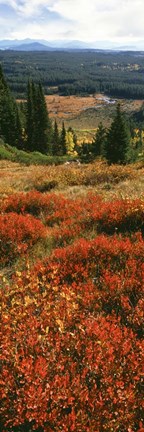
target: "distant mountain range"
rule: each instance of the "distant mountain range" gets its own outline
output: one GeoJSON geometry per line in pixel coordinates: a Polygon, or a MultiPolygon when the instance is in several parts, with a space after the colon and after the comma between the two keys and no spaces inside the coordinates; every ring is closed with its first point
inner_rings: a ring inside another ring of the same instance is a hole
{"type": "Polygon", "coordinates": [[[21,51],[28,51],[26,52],[31,51],[53,51],[53,48],[49,46],[47,46],[39,42],[32,42],[30,43],[23,43],[17,46],[13,46],[8,49],[18,51],[20,50],[21,51]]]}
{"type": "Polygon", "coordinates": [[[3,50],[26,51],[44,51],[67,50],[86,50],[90,49],[97,50],[106,50],[129,51],[144,51],[144,40],[137,42],[133,45],[121,46],[113,42],[105,41],[101,41],[89,43],[75,40],[69,40],[71,41],[63,40],[57,41],[36,40],[30,39],[18,40],[0,40],[0,49],[3,50]]]}

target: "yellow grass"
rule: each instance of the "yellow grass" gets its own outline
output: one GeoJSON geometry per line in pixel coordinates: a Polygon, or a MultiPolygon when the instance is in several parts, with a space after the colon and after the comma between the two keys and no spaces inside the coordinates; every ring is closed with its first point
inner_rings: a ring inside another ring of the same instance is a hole
{"type": "MultiPolygon", "coordinates": [[[[73,95],[69,96],[61,96],[57,94],[55,95],[47,95],[46,97],[46,101],[49,113],[51,118],[64,119],[74,118],[75,117],[81,113],[81,112],[91,108],[99,108],[103,106],[107,105],[105,101],[105,96],[101,94],[98,94],[81,97],[82,96],[77,96],[73,95]]],[[[131,111],[140,109],[143,101],[139,100],[132,101],[128,100],[121,100],[121,105],[124,110],[127,108],[127,110],[131,111]]]]}
{"type": "Polygon", "coordinates": [[[51,118],[55,117],[60,118],[58,119],[65,118],[74,117],[81,113],[81,111],[85,110],[86,109],[93,108],[99,105],[103,105],[104,101],[97,99],[101,96],[99,95],[92,95],[84,97],[76,96],[69,96],[49,95],[51,96],[46,96],[46,101],[48,108],[49,113],[51,118]]]}
{"type": "Polygon", "coordinates": [[[79,196],[85,194],[89,189],[99,193],[106,199],[111,199],[111,197],[128,197],[132,198],[141,197],[144,195],[144,167],[142,167],[140,163],[126,166],[109,166],[105,163],[101,161],[86,165],[82,165],[76,166],[75,164],[71,165],[51,166],[37,166],[33,165],[27,166],[7,161],[0,161],[0,199],[18,191],[25,191],[37,189],[42,185],[44,185],[52,181],[56,181],[56,187],[54,191],[60,191],[67,195],[79,196]]]}
{"type": "MultiPolygon", "coordinates": [[[[106,96],[102,94],[96,94],[83,97],[71,95],[72,96],[60,96],[59,94],[46,96],[46,101],[49,114],[52,120],[56,119],[60,128],[63,120],[67,129],[70,126],[75,130],[78,138],[78,142],[80,143],[84,141],[91,142],[95,134],[100,121],[102,121],[105,127],[109,127],[112,121],[116,106],[117,100],[115,100],[115,104],[109,104],[105,101],[106,96]]],[[[122,110],[129,114],[140,109],[142,105],[143,101],[141,100],[130,100],[124,99],[120,101],[121,103],[122,110]]]]}

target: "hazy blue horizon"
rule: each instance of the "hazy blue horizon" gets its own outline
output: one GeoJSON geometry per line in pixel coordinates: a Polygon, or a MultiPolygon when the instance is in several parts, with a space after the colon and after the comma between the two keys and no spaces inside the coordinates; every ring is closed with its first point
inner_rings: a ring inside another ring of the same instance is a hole
{"type": "Polygon", "coordinates": [[[35,46],[35,43],[38,43],[40,47],[40,45],[54,49],[90,49],[107,50],[136,51],[144,51],[144,41],[140,41],[138,45],[136,40],[132,42],[134,43],[130,43],[126,45],[118,43],[111,41],[98,41],[92,42],[73,40],[65,40],[67,39],[59,40],[53,40],[35,39],[27,38],[25,39],[0,39],[0,50],[5,49],[14,48],[14,49],[18,47],[31,45],[35,46]]]}

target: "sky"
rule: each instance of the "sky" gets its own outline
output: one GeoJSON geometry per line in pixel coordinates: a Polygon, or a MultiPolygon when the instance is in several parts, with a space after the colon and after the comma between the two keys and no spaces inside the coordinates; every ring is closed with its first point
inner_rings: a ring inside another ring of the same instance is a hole
{"type": "Polygon", "coordinates": [[[23,39],[27,38],[36,39],[45,39],[49,41],[54,40],[79,40],[88,42],[109,41],[123,45],[139,43],[144,39],[144,0],[0,0],[0,39],[23,39]]]}

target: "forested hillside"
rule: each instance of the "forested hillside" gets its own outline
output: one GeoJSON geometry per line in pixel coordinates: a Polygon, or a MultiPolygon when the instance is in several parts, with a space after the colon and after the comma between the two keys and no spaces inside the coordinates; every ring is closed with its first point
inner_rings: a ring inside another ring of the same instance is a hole
{"type": "Polygon", "coordinates": [[[47,94],[58,92],[63,95],[76,94],[86,94],[98,92],[102,92],[115,97],[144,99],[144,53],[138,52],[113,52],[109,51],[103,52],[92,51],[64,52],[32,52],[28,53],[24,52],[4,51],[0,51],[0,59],[9,84],[12,91],[19,97],[23,97],[26,93],[27,79],[32,78],[36,83],[41,81],[47,94]]]}

